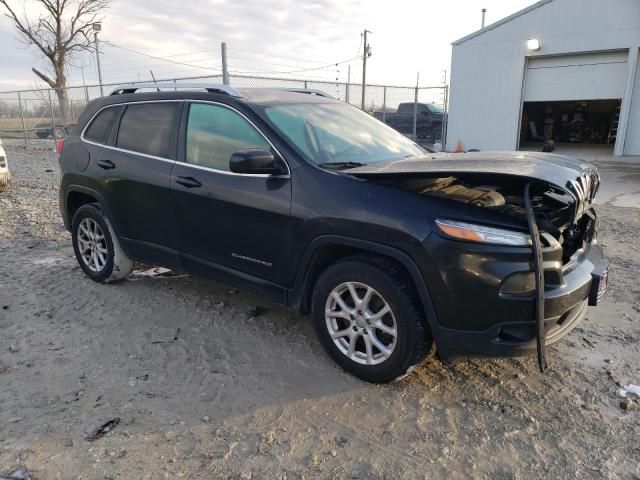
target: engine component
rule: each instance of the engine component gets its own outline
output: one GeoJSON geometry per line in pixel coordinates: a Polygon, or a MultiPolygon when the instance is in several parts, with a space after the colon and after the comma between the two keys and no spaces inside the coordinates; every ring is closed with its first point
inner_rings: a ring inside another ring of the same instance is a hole
{"type": "Polygon", "coordinates": [[[428,194],[440,197],[450,198],[459,202],[472,204],[479,207],[497,207],[505,205],[505,199],[503,195],[489,187],[485,189],[479,188],[469,188],[459,184],[450,184],[444,187],[440,187],[440,185],[427,187],[419,193],[428,194]]]}

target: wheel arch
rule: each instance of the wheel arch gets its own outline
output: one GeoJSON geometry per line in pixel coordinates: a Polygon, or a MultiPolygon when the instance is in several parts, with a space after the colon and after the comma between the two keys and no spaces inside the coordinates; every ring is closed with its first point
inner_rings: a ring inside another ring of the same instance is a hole
{"type": "Polygon", "coordinates": [[[294,287],[289,290],[288,304],[302,313],[308,313],[310,309],[312,291],[317,279],[324,269],[342,258],[359,254],[370,254],[388,258],[400,264],[407,272],[412,281],[421,302],[424,313],[431,329],[432,334],[436,339],[438,332],[438,323],[435,310],[425,281],[419,268],[410,256],[402,250],[383,244],[366,240],[335,235],[324,235],[314,239],[308,247],[303,256],[295,276],[294,287]]]}
{"type": "Polygon", "coordinates": [[[83,191],[74,189],[67,192],[65,210],[71,222],[74,215],[77,210],[82,206],[89,203],[99,203],[99,201],[95,195],[86,191],[83,191]]]}
{"type": "Polygon", "coordinates": [[[98,203],[108,220],[113,229],[115,234],[120,237],[118,226],[109,208],[102,195],[94,189],[79,185],[72,184],[67,186],[65,192],[63,210],[65,218],[65,225],[70,231],[74,213],[83,205],[90,203],[98,203]]]}

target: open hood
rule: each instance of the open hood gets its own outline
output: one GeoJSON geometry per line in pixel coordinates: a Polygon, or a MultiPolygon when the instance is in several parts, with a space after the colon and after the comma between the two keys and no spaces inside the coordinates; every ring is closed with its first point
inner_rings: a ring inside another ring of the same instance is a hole
{"type": "Polygon", "coordinates": [[[575,198],[576,214],[578,218],[591,204],[599,186],[599,175],[595,166],[575,158],[554,154],[531,152],[469,152],[467,153],[434,153],[402,159],[385,161],[369,165],[346,170],[345,173],[361,178],[375,179],[388,178],[395,176],[425,176],[429,177],[450,176],[508,176],[545,182],[565,191],[575,198]]]}
{"type": "Polygon", "coordinates": [[[432,174],[452,175],[465,173],[470,174],[495,174],[519,176],[548,182],[560,187],[565,187],[567,183],[586,174],[592,173],[595,169],[593,165],[570,157],[552,154],[532,152],[469,152],[467,153],[433,153],[402,159],[385,161],[351,169],[347,173],[363,178],[373,175],[432,174]]]}

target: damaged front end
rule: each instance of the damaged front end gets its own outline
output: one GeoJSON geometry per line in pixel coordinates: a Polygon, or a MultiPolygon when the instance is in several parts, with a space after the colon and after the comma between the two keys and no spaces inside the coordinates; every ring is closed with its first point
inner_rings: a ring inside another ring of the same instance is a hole
{"type": "Polygon", "coordinates": [[[562,188],[546,181],[525,177],[486,173],[479,174],[459,172],[454,176],[432,176],[422,172],[416,176],[401,175],[368,179],[418,194],[441,198],[488,210],[494,213],[511,217],[525,225],[526,217],[527,196],[525,192],[526,185],[530,184],[530,204],[540,231],[546,234],[544,241],[548,243],[554,240],[562,247],[563,261],[567,261],[586,243],[590,243],[595,235],[595,224],[596,216],[591,204],[599,186],[599,174],[595,168],[591,171],[569,182],[562,188]]]}
{"type": "Polygon", "coordinates": [[[380,163],[348,170],[348,174],[417,194],[441,198],[468,205],[471,212],[473,208],[480,208],[512,220],[527,229],[525,186],[530,183],[530,204],[545,244],[556,242],[561,246],[563,262],[567,262],[586,243],[591,243],[595,236],[595,225],[596,215],[592,205],[600,184],[599,174],[595,166],[566,157],[534,153],[487,152],[483,153],[449,154],[435,154],[422,157],[380,163]]]}
{"type": "MultiPolygon", "coordinates": [[[[546,368],[545,341],[562,328],[564,311],[559,317],[557,292],[566,287],[566,276],[575,270],[596,241],[596,215],[592,204],[599,187],[600,179],[597,169],[589,164],[557,155],[487,152],[450,155],[441,154],[381,163],[348,170],[349,174],[417,194],[466,205],[463,209],[466,219],[473,218],[473,212],[491,212],[494,219],[507,219],[517,229],[510,233],[486,223],[486,214],[483,225],[470,225],[455,218],[435,218],[435,224],[440,234],[452,240],[487,244],[526,247],[530,250],[527,269],[502,280],[498,294],[506,298],[512,296],[530,299],[531,321],[522,325],[505,322],[496,332],[496,341],[516,343],[534,334],[540,369],[546,368]],[[545,303],[553,315],[545,317],[545,303]]],[[[578,294],[573,293],[572,301],[584,295],[590,305],[595,305],[606,289],[608,261],[595,259],[599,265],[592,265],[591,277],[584,277],[590,285],[580,285],[578,294]]]]}

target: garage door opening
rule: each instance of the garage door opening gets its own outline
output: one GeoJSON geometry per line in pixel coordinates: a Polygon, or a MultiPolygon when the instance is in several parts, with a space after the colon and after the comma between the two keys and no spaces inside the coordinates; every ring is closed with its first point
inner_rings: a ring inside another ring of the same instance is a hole
{"type": "Polygon", "coordinates": [[[604,155],[612,155],[616,139],[621,102],[620,98],[603,100],[555,101],[523,102],[519,148],[523,150],[541,150],[545,141],[553,140],[556,153],[574,153],[578,151],[585,154],[604,155]]]}

